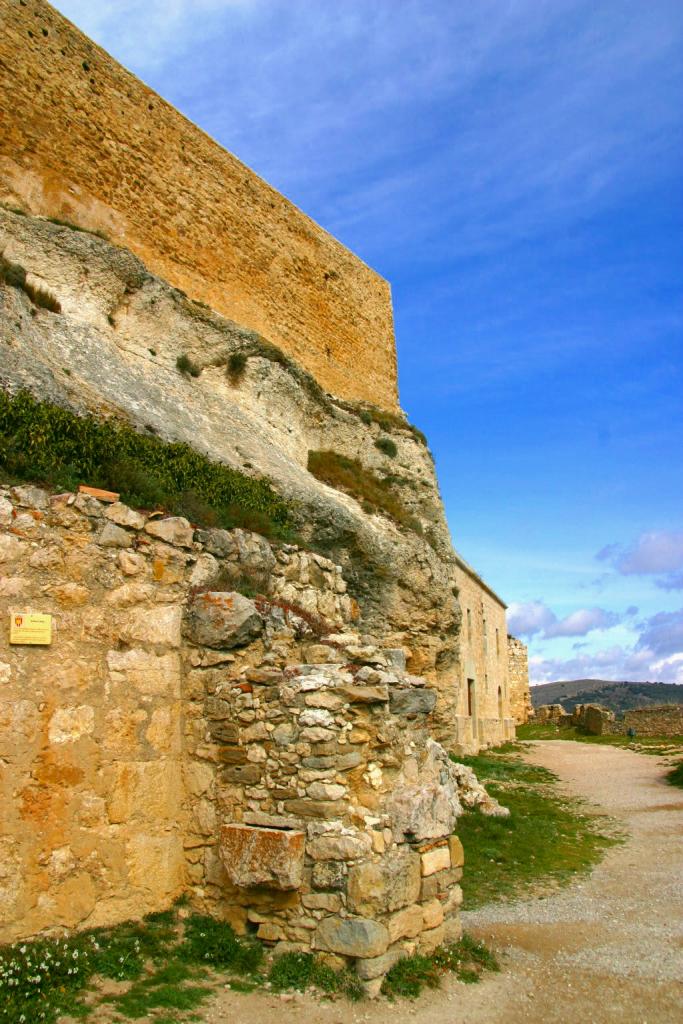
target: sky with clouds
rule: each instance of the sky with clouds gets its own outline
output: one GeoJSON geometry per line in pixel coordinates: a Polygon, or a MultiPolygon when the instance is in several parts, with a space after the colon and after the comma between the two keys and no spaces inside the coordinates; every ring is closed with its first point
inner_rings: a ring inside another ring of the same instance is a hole
{"type": "Polygon", "coordinates": [[[361,0],[57,0],[57,7],[106,49],[390,280],[393,287],[402,405],[431,440],[455,544],[510,604],[510,626],[529,642],[533,681],[582,677],[683,681],[683,28],[683,2],[668,0],[361,0]]]}

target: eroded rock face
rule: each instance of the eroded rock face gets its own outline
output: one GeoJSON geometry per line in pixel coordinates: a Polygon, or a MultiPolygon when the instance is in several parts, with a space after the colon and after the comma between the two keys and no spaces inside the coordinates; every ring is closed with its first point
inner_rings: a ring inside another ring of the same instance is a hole
{"type": "Polygon", "coordinates": [[[197,595],[188,606],[186,618],[187,634],[193,643],[220,649],[229,649],[245,645],[258,636],[263,630],[263,619],[252,601],[235,592],[219,592],[209,591],[197,595]]]}
{"type": "Polygon", "coordinates": [[[241,888],[261,887],[285,891],[298,889],[302,883],[303,874],[305,833],[301,831],[230,824],[222,826],[219,851],[228,876],[233,884],[241,888]]]}

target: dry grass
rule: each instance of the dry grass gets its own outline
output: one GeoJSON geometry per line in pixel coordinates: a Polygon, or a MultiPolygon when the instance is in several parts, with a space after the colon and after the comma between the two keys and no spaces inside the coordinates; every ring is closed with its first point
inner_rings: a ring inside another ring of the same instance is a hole
{"type": "Polygon", "coordinates": [[[350,458],[334,451],[308,451],[308,469],[316,478],[333,487],[357,498],[366,512],[384,514],[399,525],[421,534],[422,530],[421,524],[405,507],[388,482],[378,477],[364,466],[358,459],[350,458]]]}

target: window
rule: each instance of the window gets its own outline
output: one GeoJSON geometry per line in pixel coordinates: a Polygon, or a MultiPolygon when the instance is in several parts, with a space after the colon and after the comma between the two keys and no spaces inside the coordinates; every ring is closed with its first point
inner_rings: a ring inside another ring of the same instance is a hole
{"type": "Polygon", "coordinates": [[[487,626],[487,622],[485,616],[483,619],[483,645],[484,655],[487,656],[488,654],[488,645],[487,626]]]}
{"type": "Polygon", "coordinates": [[[496,628],[496,654],[499,658],[500,654],[500,645],[499,630],[500,629],[496,628]]]}
{"type": "Polygon", "coordinates": [[[503,696],[502,689],[499,685],[498,690],[498,715],[499,719],[503,719],[503,696]]]}
{"type": "Polygon", "coordinates": [[[467,633],[468,639],[471,643],[472,637],[472,620],[471,609],[467,608],[467,633]]]}
{"type": "Polygon", "coordinates": [[[474,693],[475,683],[474,679],[467,679],[467,691],[468,713],[469,717],[473,717],[474,709],[474,693]]]}

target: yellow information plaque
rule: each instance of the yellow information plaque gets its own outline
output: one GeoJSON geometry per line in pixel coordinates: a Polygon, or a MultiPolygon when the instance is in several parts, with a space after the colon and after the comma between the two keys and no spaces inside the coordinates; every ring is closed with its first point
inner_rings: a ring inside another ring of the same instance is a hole
{"type": "Polygon", "coordinates": [[[52,641],[52,618],[51,614],[10,612],[10,644],[37,645],[50,645],[52,641]]]}

